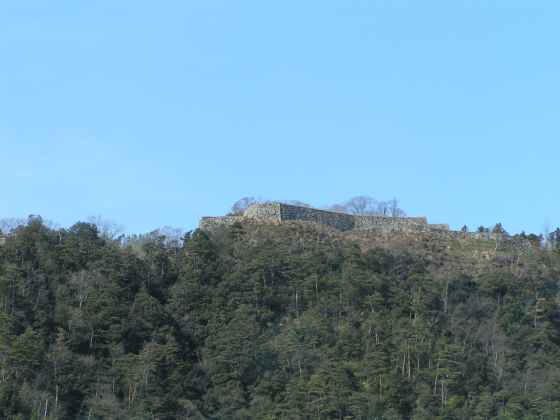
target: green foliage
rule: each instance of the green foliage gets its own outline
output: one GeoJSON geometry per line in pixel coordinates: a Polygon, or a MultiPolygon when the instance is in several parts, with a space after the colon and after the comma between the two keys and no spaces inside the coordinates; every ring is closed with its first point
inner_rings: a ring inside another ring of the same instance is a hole
{"type": "Polygon", "coordinates": [[[102,238],[93,224],[79,223],[67,230],[51,230],[38,218],[32,218],[0,247],[0,418],[5,419],[339,419],[556,419],[560,410],[560,331],[559,292],[560,256],[555,245],[527,256],[476,268],[450,257],[443,247],[432,244],[421,252],[366,247],[301,223],[272,226],[238,224],[210,234],[200,231],[189,233],[182,244],[157,235],[146,237],[140,245],[126,246],[102,238]]]}

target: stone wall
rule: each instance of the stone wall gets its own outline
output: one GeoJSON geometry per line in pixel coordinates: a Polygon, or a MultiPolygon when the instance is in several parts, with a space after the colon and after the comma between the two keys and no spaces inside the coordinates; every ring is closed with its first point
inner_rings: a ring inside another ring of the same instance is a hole
{"type": "Polygon", "coordinates": [[[243,216],[257,221],[270,222],[279,222],[282,220],[281,213],[282,213],[281,208],[283,205],[279,203],[264,203],[262,204],[255,204],[246,209],[243,216]]]}
{"type": "Polygon", "coordinates": [[[450,230],[450,228],[448,224],[431,224],[428,226],[432,229],[445,230],[450,230]]]}
{"type": "Polygon", "coordinates": [[[354,228],[355,221],[354,216],[348,214],[325,211],[311,208],[290,205],[280,204],[280,216],[282,221],[302,221],[313,222],[332,227],[342,231],[350,230],[354,228]]]}
{"type": "Polygon", "coordinates": [[[379,216],[353,216],[355,220],[355,229],[364,230],[375,230],[383,232],[418,232],[427,230],[428,226],[426,218],[421,217],[415,218],[398,218],[379,216]]]}
{"type": "Polygon", "coordinates": [[[224,226],[229,226],[236,222],[241,222],[246,219],[242,216],[225,216],[221,217],[202,217],[199,223],[199,228],[205,230],[210,230],[217,227],[224,226]]]}
{"type": "Polygon", "coordinates": [[[243,216],[203,217],[200,223],[200,228],[207,229],[214,227],[233,224],[238,221],[253,221],[263,223],[279,223],[283,221],[299,221],[312,222],[324,225],[343,231],[347,231],[355,229],[362,230],[372,230],[385,233],[396,232],[425,232],[433,230],[449,230],[448,225],[428,225],[426,217],[397,218],[381,216],[363,216],[347,214],[273,202],[269,203],[255,204],[246,209],[243,216]]]}
{"type": "Polygon", "coordinates": [[[264,203],[262,204],[255,204],[246,209],[243,215],[216,217],[203,217],[199,224],[199,228],[205,230],[210,230],[222,226],[229,226],[237,222],[250,221],[264,223],[281,223],[281,203],[264,203]]]}

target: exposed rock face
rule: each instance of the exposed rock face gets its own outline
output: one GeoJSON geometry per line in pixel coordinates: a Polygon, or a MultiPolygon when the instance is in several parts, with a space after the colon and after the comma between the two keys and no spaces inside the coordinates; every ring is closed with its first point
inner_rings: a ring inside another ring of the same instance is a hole
{"type": "Polygon", "coordinates": [[[200,229],[210,229],[214,227],[228,225],[241,221],[250,221],[260,223],[280,223],[286,221],[299,221],[312,222],[328,226],[342,231],[357,230],[373,230],[385,233],[396,232],[425,232],[435,230],[450,230],[448,225],[429,225],[425,217],[394,217],[353,215],[328,211],[273,202],[274,203],[255,204],[246,209],[242,216],[207,217],[201,218],[200,229]]]}

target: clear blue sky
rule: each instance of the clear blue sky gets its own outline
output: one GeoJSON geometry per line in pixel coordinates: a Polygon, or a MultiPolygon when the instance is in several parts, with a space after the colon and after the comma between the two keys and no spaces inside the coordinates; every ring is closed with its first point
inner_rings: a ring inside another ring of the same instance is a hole
{"type": "Polygon", "coordinates": [[[248,194],[273,199],[298,199],[319,206],[364,193],[385,200],[396,196],[410,215],[427,215],[431,221],[474,227],[502,222],[508,231],[542,231],[544,223],[559,224],[560,100],[560,1],[420,1],[330,0],[236,1],[226,0],[144,1],[138,0],[56,1],[2,0],[0,10],[0,218],[38,214],[66,226],[94,214],[120,221],[130,232],[143,232],[164,225],[194,228],[200,216],[224,214],[235,200],[248,194]]]}

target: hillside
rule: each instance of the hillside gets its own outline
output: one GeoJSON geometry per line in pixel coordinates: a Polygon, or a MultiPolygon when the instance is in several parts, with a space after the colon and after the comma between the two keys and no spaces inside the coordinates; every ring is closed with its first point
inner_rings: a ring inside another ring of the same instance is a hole
{"type": "Polygon", "coordinates": [[[179,246],[154,236],[140,246],[102,239],[94,225],[79,222],[69,229],[51,230],[34,218],[19,229],[0,246],[0,419],[14,419],[439,419],[556,419],[560,410],[560,326],[559,295],[560,253],[523,238],[482,238],[429,232],[384,234],[368,231],[340,232],[327,226],[295,221],[278,224],[235,223],[209,231],[195,230],[179,246]]]}

